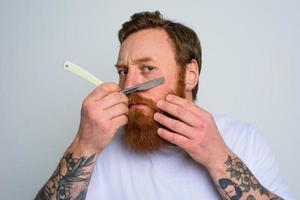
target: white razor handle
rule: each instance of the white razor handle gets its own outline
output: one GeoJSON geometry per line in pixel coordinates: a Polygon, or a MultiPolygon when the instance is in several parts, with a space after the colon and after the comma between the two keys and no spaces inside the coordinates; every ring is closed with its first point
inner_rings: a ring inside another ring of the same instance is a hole
{"type": "Polygon", "coordinates": [[[84,79],[97,86],[98,86],[103,83],[102,81],[93,75],[89,72],[82,68],[74,64],[69,61],[66,61],[64,64],[64,68],[68,71],[69,71],[78,76],[84,79]]]}

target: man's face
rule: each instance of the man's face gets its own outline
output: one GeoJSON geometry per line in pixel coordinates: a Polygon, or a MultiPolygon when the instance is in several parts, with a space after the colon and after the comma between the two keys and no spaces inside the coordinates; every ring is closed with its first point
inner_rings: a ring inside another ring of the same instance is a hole
{"type": "Polygon", "coordinates": [[[236,194],[235,187],[232,185],[228,185],[224,190],[227,195],[231,198],[236,196],[236,194]]]}
{"type": "Polygon", "coordinates": [[[167,144],[164,140],[159,137],[156,132],[159,126],[153,119],[154,112],[158,110],[155,105],[158,100],[165,98],[167,94],[172,93],[182,97],[184,97],[184,87],[183,78],[179,76],[180,68],[177,64],[175,58],[174,50],[170,39],[165,31],[161,29],[149,29],[139,31],[128,36],[122,45],[119,54],[118,62],[116,66],[119,74],[119,84],[122,89],[143,83],[159,77],[165,77],[165,83],[149,90],[129,95],[129,122],[125,127],[125,141],[129,147],[138,152],[150,152],[158,149],[167,144]]]}
{"type": "Polygon", "coordinates": [[[141,95],[146,98],[156,101],[164,97],[172,90],[176,89],[179,66],[176,64],[174,51],[167,33],[161,29],[148,29],[139,31],[128,36],[122,45],[119,54],[117,66],[120,75],[119,84],[121,88],[125,88],[146,82],[147,81],[163,76],[165,79],[165,84],[143,92],[141,95]]]}

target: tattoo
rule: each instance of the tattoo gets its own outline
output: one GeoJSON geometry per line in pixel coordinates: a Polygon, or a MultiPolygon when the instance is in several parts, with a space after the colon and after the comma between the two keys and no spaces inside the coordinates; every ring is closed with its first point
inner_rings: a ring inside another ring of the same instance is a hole
{"type": "Polygon", "coordinates": [[[219,180],[219,184],[220,186],[226,194],[230,199],[231,200],[239,200],[242,195],[242,191],[238,185],[233,182],[229,179],[226,179],[224,178],[219,180]]]}
{"type": "Polygon", "coordinates": [[[44,187],[40,190],[35,199],[36,200],[48,200],[52,199],[61,200],[84,200],[86,196],[88,183],[90,182],[91,172],[85,172],[86,168],[90,166],[94,163],[95,154],[89,157],[84,156],[79,158],[74,158],[72,153],[67,152],[63,157],[59,165],[54,173],[44,187]],[[82,183],[84,184],[83,189],[78,189],[81,191],[76,191],[76,188],[82,188],[75,184],[82,183]],[[79,193],[76,197],[73,195],[79,193]]]}
{"type": "Polygon", "coordinates": [[[85,198],[87,193],[87,189],[84,189],[84,190],[79,193],[79,195],[73,200],[85,200],[85,198]]]}
{"type": "Polygon", "coordinates": [[[230,177],[235,179],[240,182],[239,186],[243,192],[249,192],[251,188],[252,189],[255,190],[259,189],[260,193],[260,194],[269,196],[269,194],[267,190],[260,185],[254,176],[244,163],[239,159],[237,157],[235,158],[230,157],[232,156],[228,156],[228,158],[226,162],[224,163],[229,167],[225,170],[230,173],[230,177]]]}
{"type": "Polygon", "coordinates": [[[256,199],[253,195],[249,195],[246,200],[256,200],[256,199]]]}
{"type": "MultiPolygon", "coordinates": [[[[230,199],[231,200],[237,200],[241,198],[243,193],[247,193],[251,190],[258,191],[260,195],[270,197],[270,192],[265,188],[261,185],[255,177],[244,163],[237,157],[232,158],[229,154],[228,158],[225,163],[227,166],[226,172],[229,172],[230,176],[230,180],[229,178],[223,178],[219,180],[219,185],[230,199]],[[234,183],[233,180],[237,180],[234,183]]],[[[249,195],[246,200],[255,200],[255,197],[253,195],[249,195]]],[[[281,198],[276,196],[277,197],[273,197],[269,200],[282,200],[281,198]]]]}

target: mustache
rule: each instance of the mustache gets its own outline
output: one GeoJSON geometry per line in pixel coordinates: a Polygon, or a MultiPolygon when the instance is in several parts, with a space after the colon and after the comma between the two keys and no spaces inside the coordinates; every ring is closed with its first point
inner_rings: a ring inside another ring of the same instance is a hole
{"type": "MultiPolygon", "coordinates": [[[[142,104],[146,105],[154,111],[153,113],[156,112],[162,113],[163,114],[170,118],[178,120],[176,119],[179,119],[175,117],[164,111],[157,108],[156,104],[157,103],[152,100],[141,96],[141,95],[134,93],[133,93],[128,96],[129,101],[128,106],[130,107],[131,105],[138,104],[142,104]]],[[[155,123],[157,123],[156,121],[155,123]]]]}
{"type": "Polygon", "coordinates": [[[129,107],[135,104],[142,104],[146,105],[151,108],[155,111],[159,111],[161,110],[157,108],[156,104],[157,103],[152,100],[148,98],[142,97],[141,95],[134,93],[133,93],[128,96],[128,105],[129,107]]]}

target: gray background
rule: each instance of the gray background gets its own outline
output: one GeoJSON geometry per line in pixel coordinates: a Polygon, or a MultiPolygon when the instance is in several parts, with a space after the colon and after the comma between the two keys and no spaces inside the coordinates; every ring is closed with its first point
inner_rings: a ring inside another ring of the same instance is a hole
{"type": "Polygon", "coordinates": [[[274,0],[222,1],[153,1],[87,1],[68,0],[32,1],[0,0],[0,95],[1,99],[0,110],[1,135],[0,146],[1,156],[0,174],[1,180],[0,199],[31,199],[54,170],[63,152],[71,142],[78,128],[82,100],[95,87],[63,70],[64,60],[70,60],[84,67],[105,81],[118,81],[114,66],[119,46],[117,38],[117,32],[124,21],[129,19],[130,15],[137,11],[158,9],[167,17],[182,22],[196,30],[202,42],[204,63],[201,78],[198,104],[214,113],[226,113],[235,118],[250,122],[260,128],[280,160],[282,174],[296,198],[300,199],[299,191],[299,167],[300,161],[298,156],[300,120],[299,58],[300,47],[299,2],[295,0],[279,1],[274,0]]]}

